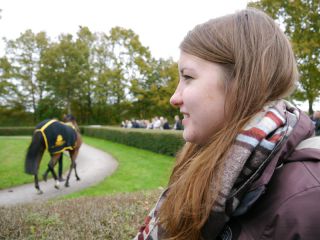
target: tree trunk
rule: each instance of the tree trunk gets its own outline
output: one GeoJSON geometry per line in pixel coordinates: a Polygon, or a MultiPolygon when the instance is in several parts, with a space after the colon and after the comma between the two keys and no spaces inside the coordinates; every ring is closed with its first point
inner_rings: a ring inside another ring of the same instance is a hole
{"type": "Polygon", "coordinates": [[[314,111],[313,110],[313,100],[309,99],[308,102],[309,107],[308,111],[310,116],[312,115],[314,111]]]}

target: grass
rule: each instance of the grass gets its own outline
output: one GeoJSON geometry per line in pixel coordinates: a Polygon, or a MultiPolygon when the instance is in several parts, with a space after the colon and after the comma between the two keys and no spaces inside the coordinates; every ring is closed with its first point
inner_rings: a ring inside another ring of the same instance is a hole
{"type": "Polygon", "coordinates": [[[167,185],[167,183],[174,159],[175,158],[132,147],[104,140],[87,137],[83,137],[85,143],[109,153],[117,160],[119,164],[116,172],[97,185],[69,195],[66,197],[71,198],[82,196],[94,196],[124,192],[131,192],[151,189],[162,188],[167,185]]]}
{"type": "MultiPolygon", "coordinates": [[[[24,164],[25,154],[31,140],[31,137],[0,137],[0,180],[1,178],[0,185],[0,189],[3,189],[23,184],[33,182],[34,180],[33,176],[24,173],[24,164]]],[[[50,158],[49,154],[45,153],[43,157],[39,172],[42,173],[45,171],[50,158]]]]}
{"type": "MultiPolygon", "coordinates": [[[[132,239],[136,234],[144,219],[157,200],[162,187],[166,186],[174,158],[99,139],[84,137],[84,142],[109,153],[118,161],[119,165],[115,173],[97,185],[67,196],[68,199],[53,199],[49,201],[5,207],[0,207],[0,239],[96,239],[121,240],[132,239]]],[[[11,186],[34,180],[30,175],[23,174],[23,161],[25,151],[31,138],[9,138],[0,138],[0,171],[1,185],[8,178],[15,178],[16,182],[10,181],[11,186]]]]}
{"type": "MultiPolygon", "coordinates": [[[[104,140],[87,137],[83,137],[85,143],[109,153],[117,160],[119,164],[117,170],[113,174],[97,185],[69,195],[66,198],[73,198],[81,196],[96,196],[108,194],[112,194],[122,192],[132,192],[136,191],[161,188],[166,186],[173,162],[173,157],[157,154],[149,151],[123,145],[104,140]]],[[[0,189],[8,188],[27,183],[33,183],[33,176],[24,173],[24,163],[25,153],[31,139],[30,137],[1,137],[0,140],[0,189]]],[[[43,158],[40,166],[39,175],[45,171],[49,159],[49,155],[46,151],[43,158]]],[[[68,164],[64,164],[66,172],[68,164]]]]}

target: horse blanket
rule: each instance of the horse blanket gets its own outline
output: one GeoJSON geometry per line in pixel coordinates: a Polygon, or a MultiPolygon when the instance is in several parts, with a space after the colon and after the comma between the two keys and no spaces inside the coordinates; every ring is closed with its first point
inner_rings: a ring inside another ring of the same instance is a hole
{"type": "Polygon", "coordinates": [[[48,153],[52,154],[60,153],[66,150],[73,150],[75,146],[77,138],[77,136],[75,128],[71,123],[67,123],[61,122],[55,119],[50,120],[49,118],[49,120],[45,120],[38,124],[35,131],[40,131],[42,134],[45,143],[46,149],[50,152],[48,153]]]}

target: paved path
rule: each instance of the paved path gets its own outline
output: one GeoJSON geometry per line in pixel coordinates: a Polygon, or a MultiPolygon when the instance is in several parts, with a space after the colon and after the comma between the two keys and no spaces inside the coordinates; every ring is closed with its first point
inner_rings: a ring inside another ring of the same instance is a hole
{"type": "MultiPolygon", "coordinates": [[[[77,168],[78,174],[81,180],[80,181],[76,181],[75,175],[73,170],[70,179],[70,187],[66,188],[63,181],[58,190],[54,188],[54,180],[49,178],[47,182],[39,181],[40,187],[44,193],[39,195],[34,187],[34,183],[20,186],[8,189],[0,190],[0,206],[7,206],[22,203],[41,201],[78,191],[85,188],[96,184],[101,181],[107,176],[111,175],[115,170],[117,168],[118,164],[109,154],[85,144],[82,144],[77,160],[77,168]]],[[[64,156],[64,168],[69,167],[70,165],[70,161],[68,156],[64,156]]],[[[64,176],[66,179],[67,171],[64,176]]],[[[40,172],[40,180],[42,174],[40,172]]],[[[29,178],[33,178],[32,174],[29,178]]]]}

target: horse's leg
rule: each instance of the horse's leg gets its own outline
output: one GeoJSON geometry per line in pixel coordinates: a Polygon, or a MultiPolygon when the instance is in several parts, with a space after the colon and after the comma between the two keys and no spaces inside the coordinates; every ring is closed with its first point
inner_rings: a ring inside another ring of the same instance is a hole
{"type": "Polygon", "coordinates": [[[60,186],[58,179],[58,178],[54,170],[54,167],[57,162],[57,161],[59,158],[61,153],[59,154],[52,155],[51,159],[48,165],[48,168],[49,170],[52,174],[55,181],[55,188],[59,189],[59,184],[60,186]]]}
{"type": "Polygon", "coordinates": [[[35,188],[37,189],[38,194],[42,194],[44,192],[40,189],[39,185],[38,176],[38,174],[35,174],[34,177],[35,184],[35,188]]]}
{"type": "Polygon", "coordinates": [[[70,185],[69,186],[69,181],[72,170],[74,166],[73,162],[72,161],[71,159],[70,169],[69,170],[65,184],[65,187],[69,187],[70,185]]]}
{"type": "MultiPolygon", "coordinates": [[[[73,150],[69,151],[71,163],[69,171],[67,177],[65,185],[67,187],[69,187],[69,181],[71,173],[73,168],[75,168],[75,160],[77,156],[78,152],[77,150],[73,150]]],[[[77,172],[76,174],[77,180],[80,179],[77,175],[77,172]]]]}
{"type": "Polygon", "coordinates": [[[76,149],[75,151],[74,149],[74,153],[72,157],[73,157],[73,161],[72,159],[74,165],[75,175],[78,182],[80,179],[80,177],[78,175],[76,165],[77,167],[76,161],[79,151],[79,149],[76,149]]]}
{"type": "Polygon", "coordinates": [[[77,181],[80,181],[80,177],[78,175],[76,166],[77,166],[76,162],[74,162],[74,166],[76,178],[77,181]]]}
{"type": "MultiPolygon", "coordinates": [[[[77,132],[77,139],[76,146],[77,146],[74,151],[73,159],[75,172],[76,178],[78,182],[80,179],[80,177],[78,175],[76,165],[77,167],[76,160],[77,159],[79,152],[80,148],[82,144],[82,140],[79,132],[77,132]]],[[[79,128],[78,129],[79,131],[79,128]]]]}

